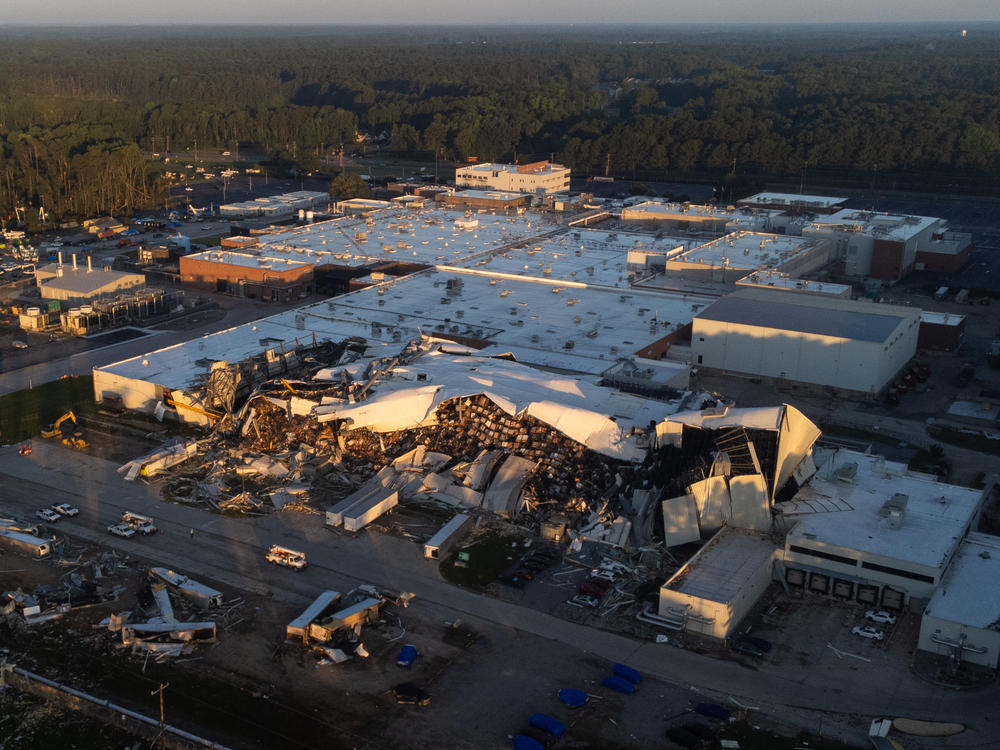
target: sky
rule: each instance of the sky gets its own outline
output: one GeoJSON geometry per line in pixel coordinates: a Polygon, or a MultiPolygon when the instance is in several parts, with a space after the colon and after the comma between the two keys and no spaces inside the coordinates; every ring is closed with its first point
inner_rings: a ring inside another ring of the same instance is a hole
{"type": "Polygon", "coordinates": [[[697,0],[549,0],[543,3],[536,0],[378,0],[366,3],[345,0],[147,0],[0,0],[0,24],[92,25],[199,24],[278,24],[282,25],[343,24],[486,24],[495,25],[595,23],[640,24],[700,23],[719,24],[745,23],[946,22],[967,25],[969,21],[1000,21],[1000,2],[981,0],[853,0],[697,0]]]}

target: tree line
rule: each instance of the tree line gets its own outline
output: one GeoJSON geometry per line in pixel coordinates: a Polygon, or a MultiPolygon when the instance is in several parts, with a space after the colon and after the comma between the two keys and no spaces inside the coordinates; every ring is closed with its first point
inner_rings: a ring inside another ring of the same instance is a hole
{"type": "Polygon", "coordinates": [[[43,206],[58,218],[148,209],[162,204],[165,188],[142,154],[167,148],[232,150],[252,145],[308,171],[319,167],[319,155],[358,149],[358,133],[387,134],[386,148],[432,159],[526,160],[553,156],[578,173],[673,179],[696,173],[727,175],[743,170],[795,179],[809,170],[837,169],[868,173],[902,170],[990,182],[1000,165],[1000,33],[988,29],[963,39],[954,28],[917,27],[830,31],[801,28],[733,31],[647,29],[427,30],[331,29],[163,31],[152,29],[102,31],[97,29],[0,32],[0,218],[13,218],[15,206],[43,206]]]}

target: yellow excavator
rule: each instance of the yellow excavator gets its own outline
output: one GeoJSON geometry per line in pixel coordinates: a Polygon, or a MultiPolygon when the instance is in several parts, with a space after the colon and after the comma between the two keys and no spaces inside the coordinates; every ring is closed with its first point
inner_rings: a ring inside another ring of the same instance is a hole
{"type": "Polygon", "coordinates": [[[77,419],[75,415],[72,411],[68,411],[60,417],[52,424],[42,429],[41,434],[43,438],[62,438],[63,444],[73,448],[82,449],[86,448],[88,444],[84,438],[74,431],[70,431],[64,437],[63,426],[67,421],[71,422],[74,429],[77,425],[77,419]]]}

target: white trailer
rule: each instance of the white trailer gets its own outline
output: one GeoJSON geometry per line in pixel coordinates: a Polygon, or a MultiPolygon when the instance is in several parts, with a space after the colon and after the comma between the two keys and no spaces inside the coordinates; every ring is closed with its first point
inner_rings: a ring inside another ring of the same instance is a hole
{"type": "Polygon", "coordinates": [[[186,598],[195,602],[204,609],[221,607],[223,602],[223,596],[221,592],[191,579],[184,575],[162,567],[154,567],[149,570],[151,576],[162,580],[186,598]]]}
{"type": "Polygon", "coordinates": [[[355,532],[360,530],[398,504],[398,491],[383,490],[382,492],[373,494],[347,511],[343,517],[343,526],[346,531],[355,532]]]}
{"type": "Polygon", "coordinates": [[[457,514],[449,521],[424,544],[424,557],[428,559],[441,559],[457,542],[461,540],[467,531],[473,519],[468,514],[457,514]]]}
{"type": "Polygon", "coordinates": [[[0,529],[0,544],[9,549],[36,558],[45,558],[51,554],[52,549],[49,541],[30,534],[8,528],[0,529]]]}
{"type": "Polygon", "coordinates": [[[341,593],[330,590],[325,590],[301,614],[286,626],[286,637],[290,639],[295,638],[304,642],[308,640],[310,625],[314,622],[331,613],[331,610],[339,605],[341,593]]]}

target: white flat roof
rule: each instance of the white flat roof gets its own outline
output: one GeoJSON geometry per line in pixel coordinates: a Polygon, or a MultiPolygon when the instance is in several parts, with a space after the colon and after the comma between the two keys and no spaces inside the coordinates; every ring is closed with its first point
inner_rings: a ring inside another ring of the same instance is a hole
{"type": "Polygon", "coordinates": [[[793,278],[777,272],[765,271],[763,272],[753,272],[735,282],[738,287],[771,288],[831,295],[837,298],[852,288],[848,285],[793,278]]]}
{"type": "Polygon", "coordinates": [[[664,584],[666,588],[711,601],[726,603],[740,595],[746,585],[758,572],[762,566],[768,564],[777,550],[776,545],[764,537],[726,527],[702,548],[686,567],[682,568],[675,577],[664,584]]]}
{"type": "Polygon", "coordinates": [[[495,200],[499,201],[506,200],[521,200],[530,199],[530,195],[523,193],[512,191],[486,190],[467,188],[454,192],[453,197],[459,197],[495,200]]]}
{"type": "Polygon", "coordinates": [[[959,326],[964,322],[965,316],[960,314],[935,312],[922,310],[920,314],[920,322],[925,323],[939,325],[959,326]]]}
{"type": "Polygon", "coordinates": [[[628,289],[630,285],[627,264],[629,251],[664,255],[685,245],[686,240],[648,234],[582,229],[573,229],[563,234],[460,263],[462,267],[496,273],[544,279],[581,282],[590,286],[602,286],[628,289]]]}
{"type": "MultiPolygon", "coordinates": [[[[241,249],[247,257],[244,264],[253,265],[252,257],[264,257],[274,262],[286,260],[318,266],[331,265],[357,267],[392,261],[428,265],[452,263],[513,242],[551,231],[560,227],[541,215],[507,216],[440,209],[411,210],[397,205],[371,213],[370,218],[344,217],[256,236],[259,244],[241,249]]],[[[192,256],[209,261],[207,252],[192,256]]],[[[216,256],[225,251],[212,250],[216,256]]],[[[234,257],[231,262],[242,262],[234,257]]]]}
{"type": "Polygon", "coordinates": [[[763,268],[777,268],[795,257],[812,250],[818,245],[814,239],[765,233],[740,231],[731,233],[691,249],[679,253],[668,259],[672,261],[751,270],[763,268]]]}
{"type": "Polygon", "coordinates": [[[654,201],[646,201],[632,206],[627,206],[622,210],[631,214],[647,214],[646,218],[653,220],[658,218],[679,220],[692,219],[717,219],[726,221],[757,216],[780,215],[781,212],[764,209],[737,207],[732,210],[723,207],[701,204],[688,204],[672,202],[654,201]]]}
{"type": "Polygon", "coordinates": [[[536,168],[523,172],[519,172],[520,168],[526,165],[490,163],[485,163],[469,165],[458,168],[457,171],[488,172],[500,171],[515,174],[519,173],[528,174],[545,174],[569,169],[563,165],[545,161],[544,166],[536,168]]]}
{"type": "Polygon", "coordinates": [[[248,246],[245,251],[232,251],[217,248],[185,256],[190,259],[243,267],[263,268],[279,271],[286,271],[314,264],[308,260],[292,258],[285,254],[268,252],[266,248],[260,248],[259,254],[254,252],[259,246],[248,246]]]}
{"type": "Polygon", "coordinates": [[[817,229],[832,229],[845,228],[878,238],[904,241],[933,225],[942,221],[940,218],[908,215],[894,215],[854,209],[844,209],[810,222],[807,226],[817,229]]]}
{"type": "Polygon", "coordinates": [[[150,381],[175,389],[188,387],[209,371],[212,360],[238,361],[283,343],[287,350],[297,341],[340,340],[352,336],[365,337],[377,357],[421,336],[461,336],[493,343],[482,354],[513,353],[520,362],[598,376],[616,362],[691,322],[694,306],[704,306],[706,298],[695,295],[592,289],[562,281],[541,282],[484,276],[457,270],[430,270],[281,313],[250,323],[99,368],[125,377],[150,381]]]}
{"type": "Polygon", "coordinates": [[[38,269],[42,272],[43,277],[39,282],[41,286],[84,294],[96,292],[110,285],[120,285],[126,283],[133,285],[145,283],[145,276],[139,273],[121,272],[101,268],[89,270],[85,267],[79,267],[75,269],[69,265],[62,265],[62,276],[54,275],[45,278],[45,274],[57,274],[60,267],[57,262],[38,269]]]}
{"type": "Polygon", "coordinates": [[[576,282],[557,280],[535,280],[491,276],[478,271],[449,268],[423,272],[392,282],[330,299],[331,312],[341,319],[357,321],[365,327],[377,321],[383,328],[402,327],[415,333],[417,326],[426,335],[451,335],[491,341],[502,351],[511,351],[519,361],[583,372],[601,373],[620,357],[630,355],[691,322],[695,305],[705,305],[706,298],[694,295],[589,288],[576,282]]]}
{"type": "Polygon", "coordinates": [[[831,208],[847,201],[846,197],[821,196],[801,194],[771,192],[762,192],[740,200],[739,203],[754,204],[772,204],[778,207],[810,207],[831,208]]]}
{"type": "Polygon", "coordinates": [[[791,514],[787,517],[800,521],[788,535],[790,544],[818,542],[940,569],[959,542],[979,503],[982,491],[941,483],[927,476],[909,472],[904,464],[888,461],[881,457],[841,449],[834,452],[805,487],[796,494],[794,502],[850,508],[834,512],[791,514]],[[879,511],[895,492],[905,494],[908,499],[901,528],[891,530],[879,511]],[[857,466],[853,482],[837,480],[835,470],[850,464],[857,466]]]}
{"type": "Polygon", "coordinates": [[[1000,577],[1000,537],[970,531],[967,538],[963,540],[949,568],[926,608],[924,614],[972,627],[995,629],[1000,621],[1000,586],[996,585],[1000,577]]]}

